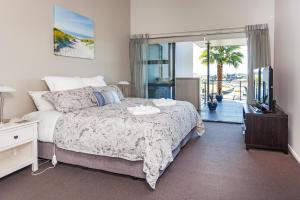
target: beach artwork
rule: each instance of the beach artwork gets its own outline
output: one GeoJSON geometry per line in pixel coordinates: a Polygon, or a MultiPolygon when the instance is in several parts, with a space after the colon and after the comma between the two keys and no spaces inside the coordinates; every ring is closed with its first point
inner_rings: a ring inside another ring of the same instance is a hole
{"type": "Polygon", "coordinates": [[[90,59],[94,59],[95,44],[94,25],[93,21],[90,19],[72,11],[64,8],[60,6],[55,6],[54,11],[54,27],[53,31],[54,39],[54,55],[73,57],[83,58],[90,59]]]}

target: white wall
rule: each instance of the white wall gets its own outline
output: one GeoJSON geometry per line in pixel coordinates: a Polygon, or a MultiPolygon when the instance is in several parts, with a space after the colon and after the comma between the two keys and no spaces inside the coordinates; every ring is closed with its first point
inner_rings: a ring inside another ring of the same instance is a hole
{"type": "Polygon", "coordinates": [[[27,93],[28,90],[42,90],[46,88],[42,83],[40,79],[46,75],[90,76],[100,74],[104,75],[108,82],[115,82],[121,80],[128,80],[130,75],[129,69],[128,40],[130,33],[130,0],[74,0],[70,1],[60,0],[0,0],[0,23],[1,27],[0,36],[0,83],[10,85],[16,88],[17,92],[11,97],[6,100],[5,113],[7,117],[18,117],[35,109],[33,104],[27,93]],[[55,56],[53,54],[53,9],[55,4],[60,5],[93,19],[95,24],[96,47],[94,60],[55,56]]]}
{"type": "Polygon", "coordinates": [[[193,43],[189,42],[179,42],[181,43],[176,43],[176,47],[175,64],[175,76],[178,77],[193,77],[193,43]]]}
{"type": "Polygon", "coordinates": [[[300,0],[276,0],[275,11],[275,81],[276,99],[278,103],[289,116],[289,144],[296,153],[295,157],[298,157],[298,161],[300,162],[300,114],[300,91],[299,87],[300,83],[300,69],[299,65],[300,47],[300,28],[299,24],[300,14],[300,0]]]}
{"type": "Polygon", "coordinates": [[[146,33],[154,34],[175,32],[192,31],[198,31],[204,29],[211,29],[231,27],[244,27],[245,25],[265,23],[269,23],[272,54],[273,59],[274,29],[274,0],[131,0],[131,34],[146,33]]]}

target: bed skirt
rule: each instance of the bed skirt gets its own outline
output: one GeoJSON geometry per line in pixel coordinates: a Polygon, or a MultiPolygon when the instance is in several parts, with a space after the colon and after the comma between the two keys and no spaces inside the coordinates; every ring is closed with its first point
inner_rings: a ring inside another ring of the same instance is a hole
{"type": "MultiPolygon", "coordinates": [[[[130,161],[123,159],[89,154],[76,152],[72,151],[66,150],[56,147],[56,153],[57,161],[63,163],[76,165],[93,169],[96,169],[110,172],[124,175],[128,175],[133,177],[145,179],[145,174],[143,171],[143,161],[130,161]]],[[[53,153],[53,143],[43,142],[38,142],[38,154],[39,158],[48,159],[52,159],[53,153]]],[[[175,158],[181,150],[193,136],[197,134],[193,128],[173,151],[173,157],[175,158]]],[[[161,175],[165,169],[160,172],[161,175]]]]}

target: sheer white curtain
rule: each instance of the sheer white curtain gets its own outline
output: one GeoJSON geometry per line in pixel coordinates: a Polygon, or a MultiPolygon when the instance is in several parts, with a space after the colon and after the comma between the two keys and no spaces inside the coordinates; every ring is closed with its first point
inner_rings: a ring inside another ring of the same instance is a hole
{"type": "Polygon", "coordinates": [[[147,34],[138,34],[140,35],[135,35],[131,36],[130,43],[130,62],[131,76],[132,88],[131,92],[134,97],[148,98],[148,79],[147,58],[147,48],[149,41],[149,35],[147,34]]]}
{"type": "Polygon", "coordinates": [[[268,25],[266,24],[259,24],[255,25],[249,25],[245,27],[246,34],[248,41],[248,92],[247,97],[248,95],[247,101],[249,104],[253,103],[254,98],[253,77],[253,69],[261,67],[270,66],[271,64],[270,42],[268,25]]]}

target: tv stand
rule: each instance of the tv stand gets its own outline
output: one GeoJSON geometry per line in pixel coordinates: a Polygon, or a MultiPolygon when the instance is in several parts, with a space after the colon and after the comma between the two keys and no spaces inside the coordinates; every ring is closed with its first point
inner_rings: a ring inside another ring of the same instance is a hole
{"type": "Polygon", "coordinates": [[[243,108],[244,123],[245,133],[245,139],[246,149],[248,150],[251,148],[258,148],[263,149],[283,151],[284,153],[288,154],[288,116],[283,111],[278,108],[276,108],[275,112],[265,113],[262,112],[254,106],[245,104],[243,108]]]}

